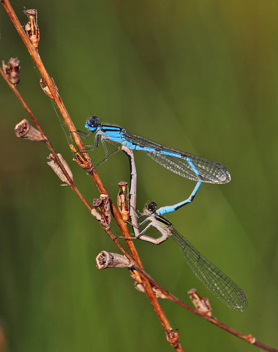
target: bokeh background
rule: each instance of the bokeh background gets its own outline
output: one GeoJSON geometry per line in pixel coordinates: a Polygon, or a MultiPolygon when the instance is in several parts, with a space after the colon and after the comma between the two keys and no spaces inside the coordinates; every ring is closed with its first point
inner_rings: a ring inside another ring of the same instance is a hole
{"type": "MultiPolygon", "coordinates": [[[[232,181],[225,185],[202,185],[194,203],[167,217],[173,224],[200,251],[243,288],[250,304],[245,313],[239,313],[228,308],[210,294],[191,273],[173,240],[157,246],[139,240],[136,245],[147,272],[170,292],[188,303],[187,291],[194,286],[202,296],[209,297],[214,315],[222,322],[271,346],[278,348],[277,326],[278,322],[278,250],[277,221],[278,199],[277,185],[278,171],[278,69],[278,3],[270,0],[240,1],[132,1],[123,0],[91,1],[18,1],[12,3],[23,26],[28,22],[23,9],[36,8],[41,35],[39,52],[49,73],[53,77],[77,129],[84,130],[85,121],[92,115],[98,115],[101,122],[119,125],[129,131],[171,146],[221,162],[231,173],[232,181]]],[[[171,351],[163,329],[146,297],[134,289],[126,269],[100,271],[95,268],[95,256],[100,250],[117,251],[116,247],[69,188],[60,186],[60,181],[46,164],[48,152],[45,145],[17,139],[13,131],[14,125],[28,115],[4,81],[0,78],[1,149],[0,320],[10,351],[157,351],[171,351]]],[[[56,150],[62,153],[72,169],[76,183],[90,204],[99,194],[93,182],[72,160],[73,156],[68,147],[69,136],[54,106],[39,87],[39,74],[2,6],[0,12],[0,43],[1,61],[17,56],[21,63],[21,82],[18,89],[46,132],[56,150]]],[[[187,351],[252,351],[257,349],[170,302],[160,301],[173,327],[179,329],[181,343],[187,351]]],[[[194,186],[193,182],[173,174],[138,151],[136,158],[138,177],[138,208],[142,209],[146,201],[155,200],[159,206],[173,204],[189,196],[194,186]]],[[[128,161],[120,151],[97,169],[111,196],[115,201],[119,181],[129,180],[128,161]]],[[[103,159],[104,149],[100,148],[91,154],[95,163],[103,159]]],[[[115,234],[119,233],[114,221],[111,227],[115,234]]]]}

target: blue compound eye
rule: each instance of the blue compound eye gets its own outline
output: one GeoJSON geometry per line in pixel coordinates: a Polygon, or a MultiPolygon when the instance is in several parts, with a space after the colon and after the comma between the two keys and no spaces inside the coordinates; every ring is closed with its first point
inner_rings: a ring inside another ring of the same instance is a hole
{"type": "Polygon", "coordinates": [[[85,127],[89,129],[91,131],[95,131],[99,125],[99,121],[98,117],[94,116],[92,116],[86,123],[85,127]]]}

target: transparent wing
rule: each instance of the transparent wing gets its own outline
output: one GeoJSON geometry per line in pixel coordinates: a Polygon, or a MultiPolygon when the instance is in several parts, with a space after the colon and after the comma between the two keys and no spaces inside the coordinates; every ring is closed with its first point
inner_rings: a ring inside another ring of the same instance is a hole
{"type": "Polygon", "coordinates": [[[160,144],[143,137],[125,132],[125,138],[130,142],[142,148],[146,148],[154,149],[154,151],[145,151],[149,157],[167,169],[179,175],[195,181],[200,181],[196,173],[190,164],[188,158],[192,162],[202,178],[202,181],[207,183],[220,184],[228,183],[231,179],[230,173],[228,171],[224,166],[219,163],[188,153],[169,147],[164,146],[160,144]]]}
{"type": "Polygon", "coordinates": [[[185,258],[186,262],[192,271],[206,288],[214,295],[220,300],[228,306],[236,310],[243,312],[246,308],[248,303],[245,295],[242,289],[241,289],[229,278],[215,266],[207,259],[203,256],[194,248],[192,244],[174,229],[172,231],[172,237],[178,244],[182,250],[185,258]]]}

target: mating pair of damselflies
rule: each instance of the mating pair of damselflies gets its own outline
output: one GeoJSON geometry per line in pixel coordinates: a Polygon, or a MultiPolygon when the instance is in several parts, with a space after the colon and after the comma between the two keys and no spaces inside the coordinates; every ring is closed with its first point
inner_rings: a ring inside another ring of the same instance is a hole
{"type": "Polygon", "coordinates": [[[91,149],[98,147],[101,139],[106,155],[105,161],[109,156],[105,143],[106,141],[114,145],[119,149],[118,144],[121,144],[123,149],[130,159],[132,180],[131,189],[131,196],[133,196],[134,203],[130,208],[132,223],[136,237],[153,243],[158,244],[164,241],[170,236],[175,240],[182,250],[186,261],[192,271],[207,289],[224,303],[230,307],[236,310],[244,311],[247,306],[247,300],[242,290],[230,279],[194,248],[191,243],[175,230],[172,224],[160,215],[175,211],[188,203],[192,202],[202,182],[206,182],[216,184],[222,184],[230,181],[231,177],[227,169],[219,163],[191,154],[172,148],[164,146],[141,136],[129,133],[123,128],[116,126],[100,124],[98,118],[93,116],[86,123],[85,127],[91,131],[84,137],[87,138],[95,133],[95,139],[94,144],[91,149]],[[140,225],[148,224],[140,233],[135,212],[136,202],[136,170],[132,150],[139,150],[143,151],[156,162],[173,172],[197,182],[197,183],[190,196],[185,200],[171,206],[165,206],[156,210],[156,203],[152,202],[147,205],[144,209],[143,214],[147,217],[140,225]],[[157,239],[145,235],[146,230],[152,226],[154,227],[161,233],[161,237],[157,239]]]}

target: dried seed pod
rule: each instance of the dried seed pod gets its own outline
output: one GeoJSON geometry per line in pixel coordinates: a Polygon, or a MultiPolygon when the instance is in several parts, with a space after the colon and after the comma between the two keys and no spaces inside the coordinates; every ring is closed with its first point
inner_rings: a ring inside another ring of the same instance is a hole
{"type": "Polygon", "coordinates": [[[192,288],[194,289],[189,290],[188,293],[193,304],[198,311],[209,316],[213,315],[211,313],[212,309],[209,302],[208,298],[204,298],[199,295],[196,290],[196,289],[192,288]]]}
{"type": "MultiPolygon", "coordinates": [[[[52,94],[51,93],[49,88],[43,80],[44,79],[40,79],[40,85],[43,91],[49,98],[54,99],[52,94]]],[[[51,78],[52,81],[56,89],[57,92],[58,90],[57,86],[56,86],[53,78],[51,78]]]]}
{"type": "Polygon", "coordinates": [[[102,270],[108,268],[123,268],[128,267],[129,269],[132,265],[130,261],[124,256],[117,253],[112,253],[104,251],[101,251],[96,257],[96,265],[98,269],[102,270]]]}
{"type": "Polygon", "coordinates": [[[30,41],[34,47],[38,50],[38,48],[40,37],[40,33],[37,21],[37,10],[35,9],[30,9],[25,11],[26,14],[29,18],[30,22],[28,22],[25,26],[25,30],[28,36],[30,41]]]}
{"type": "Polygon", "coordinates": [[[15,127],[14,130],[17,137],[20,138],[26,139],[37,142],[41,142],[41,141],[45,142],[46,140],[41,133],[41,132],[36,129],[32,126],[30,124],[27,119],[24,119],[18,123],[15,127]]]}
{"type": "Polygon", "coordinates": [[[100,215],[105,223],[107,228],[110,228],[111,220],[111,209],[110,200],[107,194],[100,194],[100,198],[95,198],[93,201],[93,205],[95,208],[96,206],[99,211],[100,215]]]}
{"type": "Polygon", "coordinates": [[[19,76],[21,68],[20,65],[20,61],[16,58],[10,58],[10,59],[7,65],[5,63],[3,59],[2,64],[2,68],[11,84],[16,85],[20,82],[19,76]]]}
{"type": "MultiPolygon", "coordinates": [[[[71,186],[71,184],[67,177],[65,175],[63,171],[60,167],[53,155],[52,153],[51,153],[48,158],[50,161],[46,163],[53,169],[53,170],[60,179],[61,181],[65,183],[63,186],[67,185],[71,186]]],[[[73,182],[73,176],[72,172],[67,163],[64,159],[60,153],[57,154],[57,155],[60,161],[64,167],[73,182]]]]}

